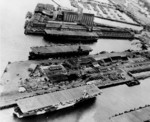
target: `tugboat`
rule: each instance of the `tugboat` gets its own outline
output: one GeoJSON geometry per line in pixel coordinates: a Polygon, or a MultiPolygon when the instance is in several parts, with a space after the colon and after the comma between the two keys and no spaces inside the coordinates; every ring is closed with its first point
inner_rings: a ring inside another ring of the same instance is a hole
{"type": "Polygon", "coordinates": [[[37,96],[26,98],[18,100],[17,101],[17,106],[14,110],[14,115],[15,115],[19,118],[21,118],[29,116],[37,115],[58,110],[69,107],[76,105],[78,103],[94,98],[98,95],[102,94],[101,93],[100,89],[94,85],[85,85],[87,86],[83,86],[66,90],[64,90],[52,93],[45,94],[37,96]]]}
{"type": "Polygon", "coordinates": [[[140,82],[137,80],[133,81],[131,81],[126,83],[127,85],[127,86],[131,87],[136,85],[140,85],[140,82]]]}

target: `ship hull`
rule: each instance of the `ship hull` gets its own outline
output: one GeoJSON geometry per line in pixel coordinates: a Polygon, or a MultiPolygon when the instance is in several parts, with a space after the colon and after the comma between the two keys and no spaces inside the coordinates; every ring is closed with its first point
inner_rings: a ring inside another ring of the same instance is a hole
{"type": "Polygon", "coordinates": [[[40,54],[42,55],[30,53],[29,60],[36,60],[41,59],[39,60],[52,58],[56,58],[60,57],[58,58],[71,57],[76,57],[89,55],[89,52],[88,51],[85,51],[81,52],[72,52],[60,53],[50,54],[44,55],[40,54]]]}
{"type": "Polygon", "coordinates": [[[84,104],[85,102],[89,102],[95,100],[96,98],[94,95],[93,97],[85,98],[74,102],[68,103],[65,105],[63,105],[61,104],[56,107],[55,107],[45,110],[34,112],[24,114],[20,114],[14,110],[14,113],[13,114],[19,118],[22,118],[32,116],[40,115],[51,112],[56,111],[67,108],[78,106],[84,104]]]}
{"type": "Polygon", "coordinates": [[[96,38],[90,37],[92,38],[88,37],[86,37],[82,36],[84,37],[78,36],[65,36],[57,35],[59,36],[45,34],[44,37],[45,40],[49,42],[62,43],[92,43],[97,42],[98,38],[96,38]]]}

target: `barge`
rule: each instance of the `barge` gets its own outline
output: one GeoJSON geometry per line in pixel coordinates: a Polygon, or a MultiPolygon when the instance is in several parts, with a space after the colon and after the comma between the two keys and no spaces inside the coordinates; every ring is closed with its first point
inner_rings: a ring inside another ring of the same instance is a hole
{"type": "Polygon", "coordinates": [[[64,90],[52,93],[37,96],[21,99],[16,101],[17,105],[17,106],[14,110],[14,114],[18,117],[20,118],[35,115],[43,114],[45,113],[54,111],[62,109],[69,107],[71,107],[77,104],[78,103],[95,98],[96,96],[101,94],[100,90],[94,85],[86,85],[88,86],[83,86],[66,90],[64,90]]]}
{"type": "Polygon", "coordinates": [[[31,47],[31,51],[32,50],[29,54],[29,60],[43,59],[56,58],[61,57],[59,58],[71,57],[80,56],[89,55],[89,52],[93,51],[92,50],[89,46],[81,45],[65,45],[67,46],[61,45],[63,46],[45,46],[35,47],[31,47]]]}

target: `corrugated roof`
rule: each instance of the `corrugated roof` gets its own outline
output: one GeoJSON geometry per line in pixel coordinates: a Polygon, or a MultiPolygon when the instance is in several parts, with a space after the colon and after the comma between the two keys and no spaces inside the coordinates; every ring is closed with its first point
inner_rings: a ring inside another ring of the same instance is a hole
{"type": "Polygon", "coordinates": [[[79,87],[66,90],[64,90],[52,93],[45,94],[27,98],[18,100],[17,103],[18,106],[23,113],[29,112],[30,111],[39,109],[53,105],[56,105],[60,103],[61,101],[61,103],[65,103],[71,101],[73,101],[82,97],[85,89],[89,94],[90,95],[92,95],[100,93],[100,90],[94,85],[86,85],[88,86],[83,86],[79,87]]]}
{"type": "Polygon", "coordinates": [[[61,26],[62,29],[75,30],[80,30],[78,31],[82,30],[86,31],[88,29],[84,26],[78,25],[75,23],[64,22],[58,21],[59,22],[56,21],[52,22],[54,21],[50,21],[50,22],[46,24],[46,28],[59,28],[61,26]],[[56,22],[57,22],[57,23],[56,24],[56,22]]]}
{"type": "MultiPolygon", "coordinates": [[[[79,48],[79,45],[71,45],[69,46],[45,46],[35,47],[31,47],[32,52],[34,52],[36,54],[45,54],[56,53],[71,52],[77,52],[79,48]]],[[[81,47],[82,51],[92,51],[92,50],[89,46],[81,45],[80,44],[80,49],[81,47]]]]}
{"type": "Polygon", "coordinates": [[[75,36],[79,37],[77,36],[84,37],[91,37],[98,38],[98,35],[94,32],[90,32],[76,31],[69,31],[65,30],[61,31],[57,30],[51,30],[45,29],[46,34],[51,35],[65,36],[75,36]]]}

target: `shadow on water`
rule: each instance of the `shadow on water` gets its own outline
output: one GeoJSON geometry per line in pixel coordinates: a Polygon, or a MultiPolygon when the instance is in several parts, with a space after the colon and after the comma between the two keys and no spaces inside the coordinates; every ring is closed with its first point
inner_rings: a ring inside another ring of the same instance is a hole
{"type": "MultiPolygon", "coordinates": [[[[82,102],[79,103],[74,106],[63,109],[57,111],[51,112],[46,113],[46,114],[35,116],[31,116],[23,118],[20,119],[15,116],[12,118],[17,122],[33,122],[33,121],[37,122],[42,121],[42,122],[53,121],[57,118],[57,119],[60,118],[64,119],[65,115],[66,116],[70,117],[69,116],[75,117],[78,121],[82,115],[82,113],[83,113],[93,108],[94,105],[95,107],[96,99],[97,98],[95,98],[82,102]]],[[[64,121],[66,122],[66,120],[64,121]]]]}

